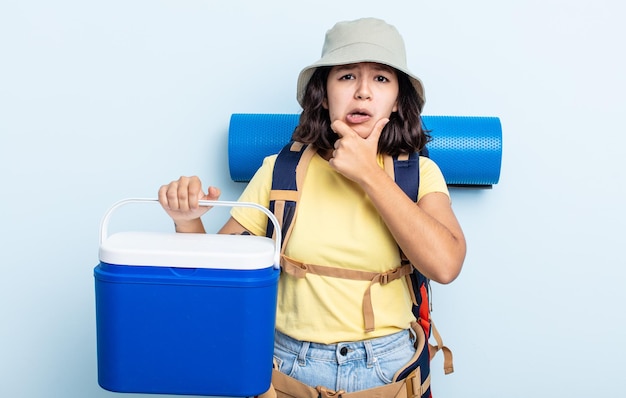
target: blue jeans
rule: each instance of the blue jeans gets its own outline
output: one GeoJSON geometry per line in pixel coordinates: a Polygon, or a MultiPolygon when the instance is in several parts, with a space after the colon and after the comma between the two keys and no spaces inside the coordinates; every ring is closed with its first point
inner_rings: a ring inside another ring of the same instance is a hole
{"type": "Polygon", "coordinates": [[[317,343],[298,341],[276,330],[275,339],[274,358],[280,371],[312,387],[323,386],[331,390],[351,392],[367,389],[391,383],[394,375],[398,370],[409,362],[415,353],[414,343],[415,338],[412,330],[406,330],[390,335],[369,340],[326,345],[317,343]]]}

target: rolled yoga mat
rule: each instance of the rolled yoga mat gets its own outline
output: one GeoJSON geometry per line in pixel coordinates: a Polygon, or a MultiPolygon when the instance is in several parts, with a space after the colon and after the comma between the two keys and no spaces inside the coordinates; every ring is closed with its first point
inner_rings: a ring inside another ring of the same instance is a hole
{"type": "MultiPolygon", "coordinates": [[[[499,182],[502,153],[502,132],[499,117],[442,116],[423,116],[424,127],[431,132],[432,140],[427,146],[429,157],[438,164],[448,185],[455,186],[488,187],[499,182]]],[[[299,114],[232,114],[230,119],[228,148],[230,173],[232,181],[245,182],[250,180],[266,156],[278,153],[290,140],[292,134],[299,121],[299,114]]]]}

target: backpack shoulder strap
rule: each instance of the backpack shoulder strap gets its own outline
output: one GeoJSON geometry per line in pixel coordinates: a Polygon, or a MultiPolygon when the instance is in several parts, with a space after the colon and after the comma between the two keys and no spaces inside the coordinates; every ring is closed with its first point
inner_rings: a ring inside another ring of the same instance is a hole
{"type": "MultiPolygon", "coordinates": [[[[283,253],[292,230],[295,223],[297,208],[297,203],[300,198],[300,188],[303,186],[307,168],[313,155],[316,153],[316,149],[310,145],[306,145],[296,141],[290,141],[278,154],[273,171],[272,185],[270,193],[270,197],[269,210],[273,212],[277,219],[281,227],[282,235],[282,246],[281,251],[283,253]]],[[[273,238],[275,233],[272,222],[267,224],[266,236],[273,238]]]]}
{"type": "Polygon", "coordinates": [[[405,194],[415,202],[417,202],[420,181],[419,164],[419,153],[416,152],[411,154],[405,154],[393,157],[389,156],[384,156],[384,161],[385,169],[387,173],[405,193],[405,194]]]}
{"type": "MultiPolygon", "coordinates": [[[[419,166],[419,153],[416,152],[411,154],[406,154],[395,157],[387,156],[384,157],[384,165],[386,173],[395,181],[408,197],[417,203],[420,179],[419,166]]],[[[413,272],[407,276],[407,282],[412,289],[409,289],[413,303],[413,312],[417,319],[424,329],[427,336],[430,336],[431,330],[430,324],[429,280],[425,277],[414,267],[413,272]]],[[[408,262],[408,260],[401,251],[402,262],[408,262]]]]}
{"type": "MultiPolygon", "coordinates": [[[[442,351],[444,356],[444,373],[448,374],[453,372],[453,359],[451,350],[443,344],[442,339],[433,322],[430,315],[431,307],[430,281],[413,266],[413,272],[407,276],[407,282],[412,289],[409,289],[413,303],[413,311],[418,323],[422,327],[428,339],[433,334],[437,345],[430,345],[430,353],[431,359],[438,351],[442,351]]],[[[424,148],[421,152],[408,155],[403,155],[389,159],[392,157],[386,157],[385,162],[385,169],[407,195],[415,202],[417,202],[420,181],[419,164],[419,156],[429,157],[428,148],[424,148]]],[[[408,261],[401,251],[403,262],[408,261]]]]}

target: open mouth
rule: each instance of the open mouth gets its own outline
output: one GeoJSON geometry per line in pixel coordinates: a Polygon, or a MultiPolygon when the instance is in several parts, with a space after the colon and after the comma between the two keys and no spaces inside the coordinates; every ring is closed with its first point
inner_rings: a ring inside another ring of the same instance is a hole
{"type": "Polygon", "coordinates": [[[350,123],[362,123],[367,121],[371,118],[370,114],[363,110],[356,110],[351,112],[346,116],[346,120],[350,123]]]}

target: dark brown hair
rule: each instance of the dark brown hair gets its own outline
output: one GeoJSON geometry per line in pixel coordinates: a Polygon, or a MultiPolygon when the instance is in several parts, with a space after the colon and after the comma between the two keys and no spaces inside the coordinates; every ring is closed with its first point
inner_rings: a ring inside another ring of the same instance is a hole
{"type": "MultiPolygon", "coordinates": [[[[389,121],[383,130],[379,141],[378,152],[387,155],[396,156],[402,153],[411,153],[422,150],[431,138],[428,131],[423,128],[421,117],[424,102],[418,95],[408,76],[402,72],[396,70],[399,84],[398,105],[398,110],[392,113],[389,121]]],[[[338,137],[330,128],[329,111],[323,107],[323,102],[327,95],[326,83],[331,67],[321,67],[316,69],[307,85],[303,99],[303,111],[300,116],[299,123],[292,135],[292,139],[307,144],[312,144],[323,150],[332,150],[338,137]]]]}

